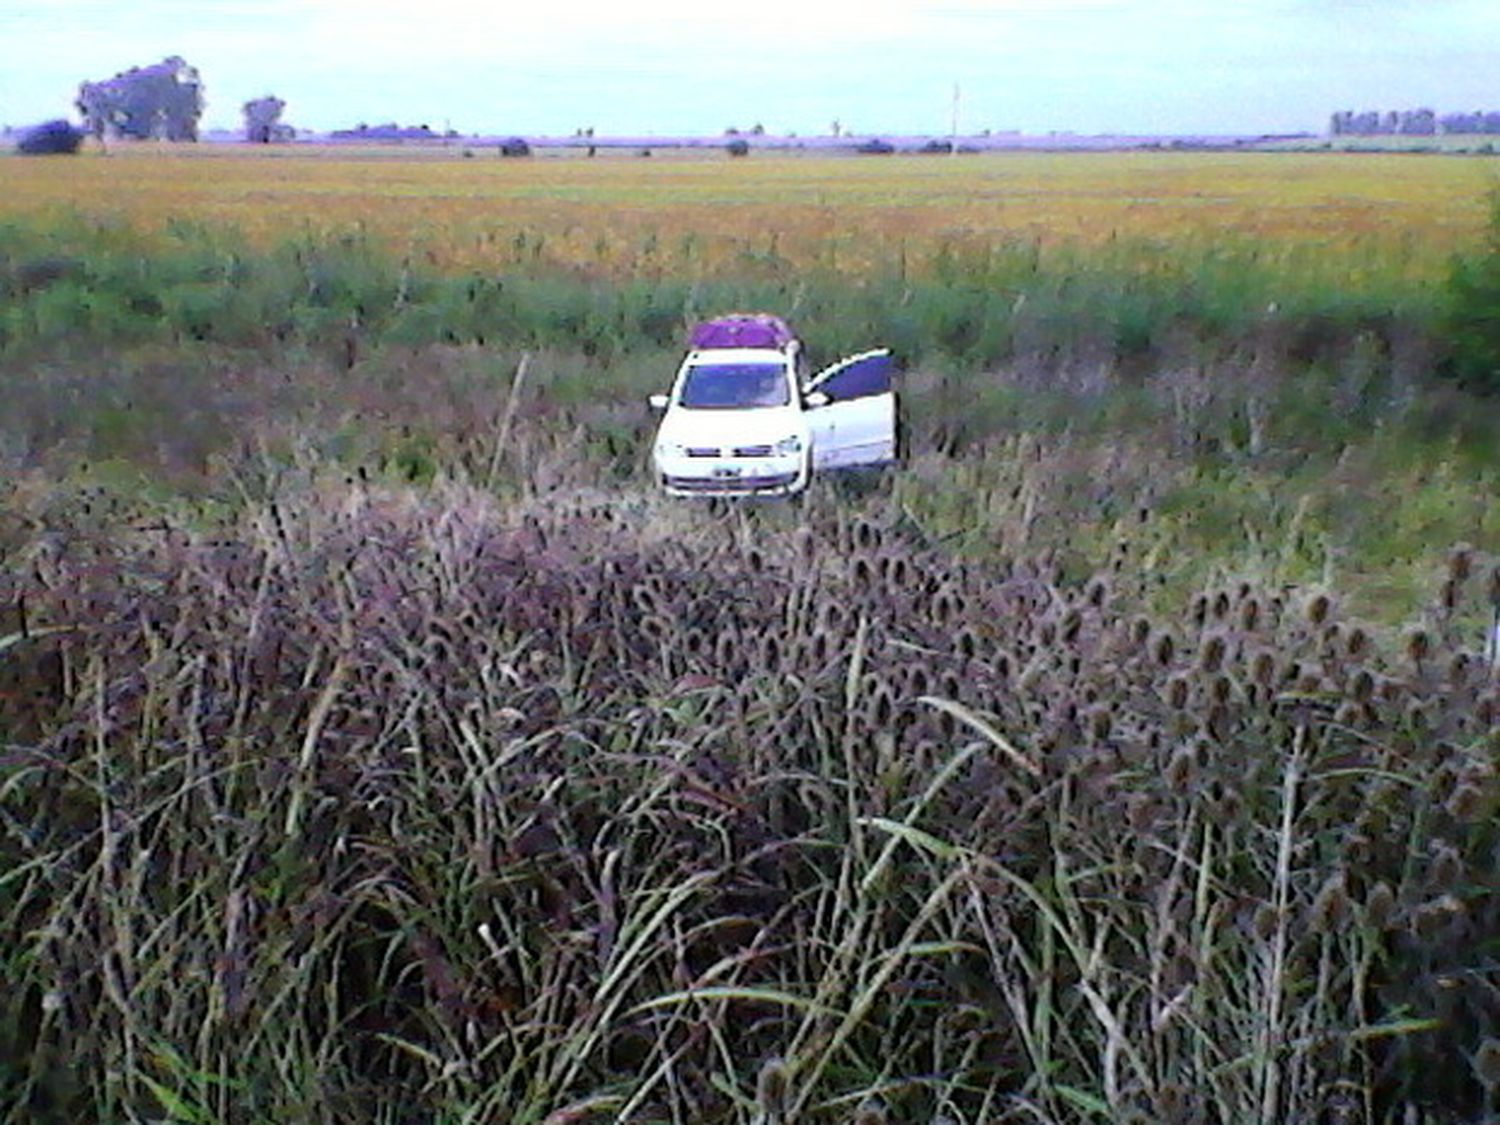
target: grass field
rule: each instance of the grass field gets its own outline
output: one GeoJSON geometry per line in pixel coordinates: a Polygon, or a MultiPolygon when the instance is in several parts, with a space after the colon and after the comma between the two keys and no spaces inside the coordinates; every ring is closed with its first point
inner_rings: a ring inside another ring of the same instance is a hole
{"type": "Polygon", "coordinates": [[[955,159],[541,159],[134,150],[0,168],[0,1084],[0,1115],[12,1121],[676,1123],[1475,1121],[1500,1112],[1500,695],[1491,638],[1500,610],[1500,407],[1443,372],[1486,345],[1486,160],[1418,156],[1125,154],[955,159]],[[891,342],[903,357],[913,456],[899,473],[817,484],[801,506],[668,504],[646,484],[647,392],[663,388],[689,320],[737,306],[790,313],[820,354],[891,342]],[[1475,264],[1468,291],[1449,276],[1453,254],[1475,264]]]}
{"type": "Polygon", "coordinates": [[[712,157],[633,159],[464,160],[452,148],[405,158],[377,152],[351,158],[337,149],[275,157],[244,149],[214,149],[184,154],[126,150],[71,162],[9,162],[0,215],[31,216],[58,205],[156,230],[176,221],[234,225],[264,245],[310,227],[323,232],[367,231],[399,252],[416,253],[441,270],[498,269],[513,263],[516,239],[530,259],[619,280],[645,269],[699,276],[733,272],[758,256],[780,256],[796,269],[829,265],[854,277],[886,272],[903,257],[925,264],[944,246],[964,253],[1014,243],[1097,250],[1122,241],[1193,252],[1253,245],[1260,255],[1327,279],[1376,273],[1431,280],[1451,252],[1478,237],[1485,217],[1484,195],[1499,179],[1494,162],[1436,156],[1115,153],[882,158],[712,157]]]}

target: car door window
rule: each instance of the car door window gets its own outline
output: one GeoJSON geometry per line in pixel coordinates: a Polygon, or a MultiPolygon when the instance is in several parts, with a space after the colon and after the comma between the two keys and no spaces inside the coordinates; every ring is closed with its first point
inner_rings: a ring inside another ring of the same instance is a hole
{"type": "Polygon", "coordinates": [[[889,393],[892,389],[893,360],[889,351],[881,350],[850,358],[827,370],[816,379],[810,389],[824,392],[833,403],[889,393]]]}

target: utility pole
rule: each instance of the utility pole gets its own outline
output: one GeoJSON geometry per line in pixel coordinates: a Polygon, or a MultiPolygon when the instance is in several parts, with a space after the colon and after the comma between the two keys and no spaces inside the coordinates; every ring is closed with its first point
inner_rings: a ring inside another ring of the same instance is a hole
{"type": "Polygon", "coordinates": [[[956,156],[958,152],[957,138],[958,134],[961,94],[961,86],[956,82],[953,87],[951,126],[950,139],[950,156],[956,156]]]}

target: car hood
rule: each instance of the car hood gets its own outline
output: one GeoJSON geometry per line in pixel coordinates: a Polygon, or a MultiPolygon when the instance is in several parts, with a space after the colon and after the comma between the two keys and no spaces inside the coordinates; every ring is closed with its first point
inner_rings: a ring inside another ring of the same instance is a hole
{"type": "Polygon", "coordinates": [[[794,435],[807,438],[807,426],[802,414],[795,406],[742,410],[686,410],[679,408],[669,411],[661,423],[657,437],[659,443],[678,443],[688,446],[718,447],[771,444],[794,435]]]}

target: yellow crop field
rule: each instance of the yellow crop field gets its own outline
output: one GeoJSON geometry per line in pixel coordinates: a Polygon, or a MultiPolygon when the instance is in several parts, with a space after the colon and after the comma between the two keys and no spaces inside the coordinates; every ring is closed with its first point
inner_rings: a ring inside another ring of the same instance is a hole
{"type": "Polygon", "coordinates": [[[824,267],[851,277],[926,263],[942,251],[975,252],[1006,243],[1036,244],[1044,252],[1126,246],[1173,253],[1225,246],[1292,261],[1302,273],[1430,277],[1454,250],[1474,239],[1483,226],[1486,194],[1497,182],[1495,161],[1439,155],[1318,153],[1091,153],[862,158],[759,155],[740,161],[721,156],[502,160],[488,150],[464,159],[460,150],[371,152],[305,148],[276,150],[206,147],[121,149],[62,160],[5,159],[0,165],[0,218],[70,210],[156,231],[177,220],[231,225],[261,243],[309,229],[321,234],[358,229],[441,270],[490,270],[518,263],[603,277],[724,274],[763,266],[824,267]]]}

